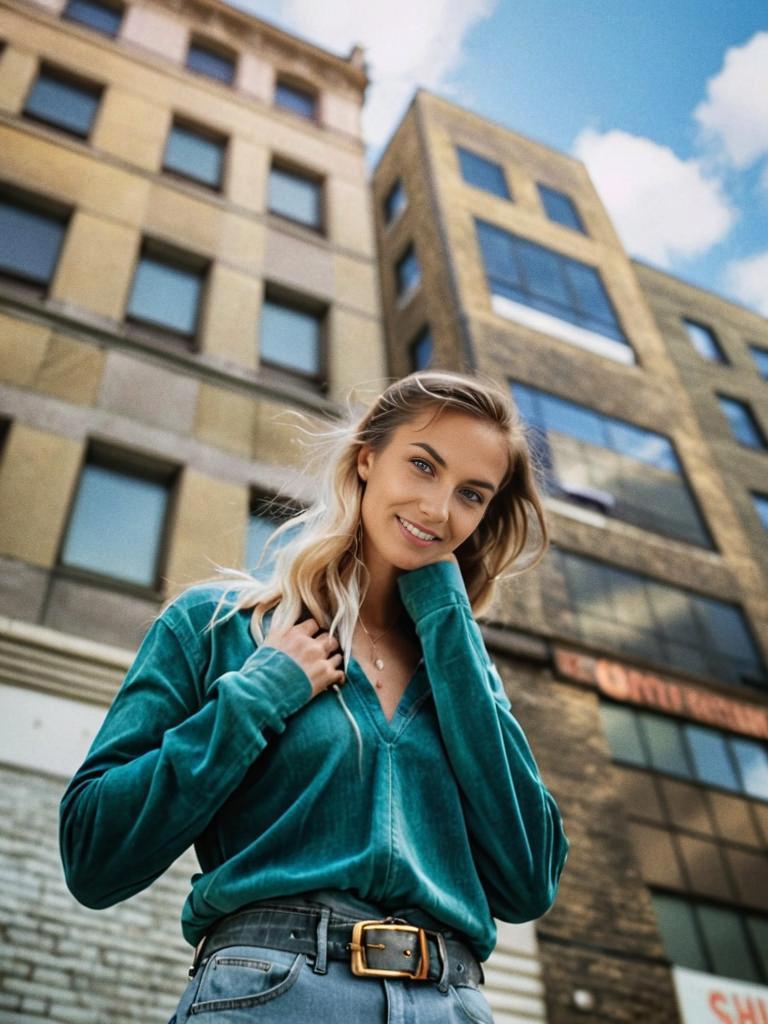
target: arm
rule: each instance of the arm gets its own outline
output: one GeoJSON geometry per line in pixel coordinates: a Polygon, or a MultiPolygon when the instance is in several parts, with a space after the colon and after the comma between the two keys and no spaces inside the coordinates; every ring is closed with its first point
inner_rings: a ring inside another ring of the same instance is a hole
{"type": "Polygon", "coordinates": [[[197,632],[180,615],[174,622],[172,606],[149,630],[85,760],[69,784],[61,802],[59,840],[67,886],[80,903],[96,909],[106,908],[146,888],[199,836],[266,745],[266,731],[283,732],[286,719],[312,698],[312,684],[298,664],[282,652],[263,645],[245,661],[241,669],[222,675],[203,693],[204,654],[197,632]]]}
{"type": "Polygon", "coordinates": [[[569,846],[558,807],[542,781],[526,737],[513,714],[501,680],[489,656],[471,610],[458,563],[440,560],[399,576],[400,596],[416,625],[435,702],[440,729],[454,774],[462,792],[466,820],[478,868],[493,914],[501,920],[520,922],[540,917],[553,905],[569,846]]]}

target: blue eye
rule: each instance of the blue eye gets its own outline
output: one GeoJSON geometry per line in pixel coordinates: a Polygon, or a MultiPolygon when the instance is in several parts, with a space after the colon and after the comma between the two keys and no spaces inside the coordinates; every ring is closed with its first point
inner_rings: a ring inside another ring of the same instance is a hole
{"type": "MultiPolygon", "coordinates": [[[[483,504],[483,497],[476,491],[470,489],[466,489],[462,492],[468,502],[476,504],[483,504]]],[[[426,467],[431,473],[433,468],[428,461],[417,457],[410,460],[411,464],[426,467]]],[[[420,468],[420,472],[424,472],[424,470],[420,468]]]]}
{"type": "Polygon", "coordinates": [[[411,460],[412,464],[420,464],[427,467],[431,471],[432,467],[431,467],[430,463],[425,460],[419,458],[415,458],[411,460]]]}

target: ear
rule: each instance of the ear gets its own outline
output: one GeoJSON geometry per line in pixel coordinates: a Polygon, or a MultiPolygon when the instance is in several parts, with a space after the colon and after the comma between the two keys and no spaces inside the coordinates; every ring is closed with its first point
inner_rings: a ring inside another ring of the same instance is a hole
{"type": "Polygon", "coordinates": [[[358,454],[357,461],[357,466],[358,474],[361,480],[367,481],[374,459],[374,453],[370,444],[364,444],[361,448],[358,454]]]}

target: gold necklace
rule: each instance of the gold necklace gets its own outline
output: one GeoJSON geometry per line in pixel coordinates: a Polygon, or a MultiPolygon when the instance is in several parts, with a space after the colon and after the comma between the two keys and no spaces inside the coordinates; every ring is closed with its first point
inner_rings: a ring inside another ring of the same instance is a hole
{"type": "MultiPolygon", "coordinates": [[[[380,672],[385,668],[385,662],[378,654],[375,644],[394,628],[400,618],[399,614],[390,627],[389,627],[375,639],[371,635],[365,625],[359,613],[359,621],[368,639],[371,649],[373,666],[380,672]]],[[[383,685],[380,679],[376,679],[373,684],[380,689],[383,685]]]]}

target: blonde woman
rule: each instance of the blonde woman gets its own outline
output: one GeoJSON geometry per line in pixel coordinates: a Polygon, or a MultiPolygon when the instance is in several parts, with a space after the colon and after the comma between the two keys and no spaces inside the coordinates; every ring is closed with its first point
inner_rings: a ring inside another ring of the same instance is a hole
{"type": "Polygon", "coordinates": [[[569,846],[557,805],[545,786],[474,618],[491,602],[496,578],[517,562],[538,523],[538,562],[546,550],[548,535],[524,431],[507,395],[494,384],[458,374],[425,370],[391,384],[360,419],[339,430],[313,506],[280,528],[290,533],[267,579],[238,574],[218,585],[196,585],[171,603],[151,627],[97,737],[62,799],[60,841],[67,883],[78,900],[94,909],[110,906],[146,888],[193,842],[201,865],[182,912],[182,932],[195,950],[189,981],[171,1021],[205,1024],[364,1022],[492,1022],[481,967],[497,940],[493,918],[519,923],[544,915],[554,900],[569,846]]]}

